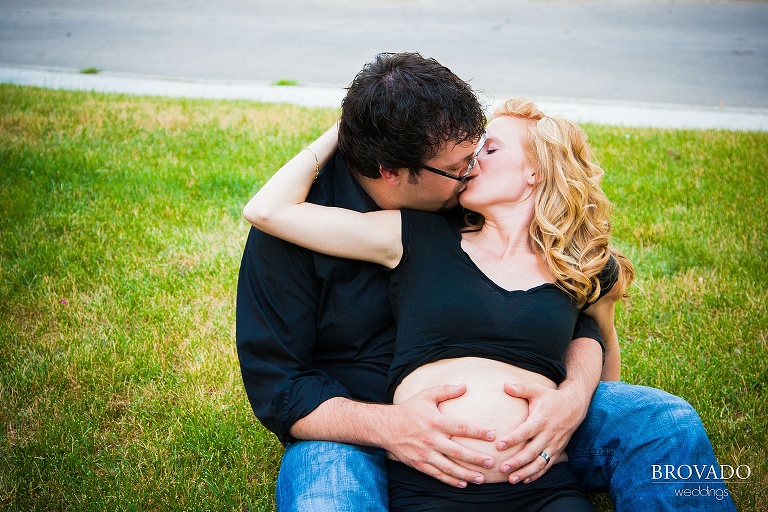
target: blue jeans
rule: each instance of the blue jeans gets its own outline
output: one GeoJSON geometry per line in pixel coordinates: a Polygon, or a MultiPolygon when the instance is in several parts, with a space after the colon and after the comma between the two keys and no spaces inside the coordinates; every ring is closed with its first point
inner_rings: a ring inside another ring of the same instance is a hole
{"type": "Polygon", "coordinates": [[[632,511],[737,511],[724,483],[711,472],[713,466],[719,476],[720,469],[704,427],[696,411],[683,399],[657,389],[618,382],[601,382],[597,389],[586,418],[572,438],[566,450],[572,467],[585,490],[593,492],[608,492],[617,512],[632,511]]]}
{"type": "MultiPolygon", "coordinates": [[[[593,492],[608,492],[617,512],[710,511],[736,511],[725,485],[720,480],[696,479],[694,471],[713,465],[718,468],[711,445],[698,415],[687,402],[660,390],[617,382],[602,382],[598,387],[586,419],[574,435],[567,449],[574,472],[586,490],[593,492]],[[694,478],[684,479],[690,470],[694,478]]],[[[308,511],[386,511],[388,505],[386,476],[383,451],[335,443],[302,441],[287,447],[281,466],[277,484],[277,507],[279,512],[308,511]]]]}
{"type": "Polygon", "coordinates": [[[385,465],[385,452],[379,449],[320,441],[301,441],[287,446],[283,456],[276,486],[277,512],[386,512],[388,508],[388,487],[385,465]]]}

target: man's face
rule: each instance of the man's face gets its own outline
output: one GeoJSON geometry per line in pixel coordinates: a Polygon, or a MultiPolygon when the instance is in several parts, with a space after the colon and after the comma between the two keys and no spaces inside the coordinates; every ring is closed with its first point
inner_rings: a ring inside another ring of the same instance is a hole
{"type": "MultiPolygon", "coordinates": [[[[422,168],[418,178],[404,180],[401,190],[401,207],[432,211],[447,209],[457,205],[459,195],[466,186],[466,182],[453,179],[422,168]]],[[[432,168],[456,176],[461,176],[465,174],[475,154],[477,141],[468,141],[458,144],[450,143],[445,146],[434,157],[422,163],[432,168]]],[[[407,169],[402,169],[403,176],[409,176],[407,169]]]]}

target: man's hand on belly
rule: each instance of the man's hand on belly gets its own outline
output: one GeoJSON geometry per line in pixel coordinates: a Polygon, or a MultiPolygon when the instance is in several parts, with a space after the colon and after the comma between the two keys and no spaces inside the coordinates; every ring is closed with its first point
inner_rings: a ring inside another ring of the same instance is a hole
{"type": "Polygon", "coordinates": [[[453,441],[452,436],[490,441],[495,440],[495,431],[443,415],[438,408],[439,403],[462,396],[466,390],[464,383],[456,386],[450,385],[429,388],[399,404],[387,407],[391,412],[386,419],[387,424],[381,431],[389,433],[388,439],[382,441],[382,446],[396,459],[418,470],[454,487],[466,487],[467,483],[482,483],[484,479],[481,473],[467,469],[455,461],[463,462],[480,467],[492,467],[494,463],[493,459],[484,454],[465,447],[453,441]]]}

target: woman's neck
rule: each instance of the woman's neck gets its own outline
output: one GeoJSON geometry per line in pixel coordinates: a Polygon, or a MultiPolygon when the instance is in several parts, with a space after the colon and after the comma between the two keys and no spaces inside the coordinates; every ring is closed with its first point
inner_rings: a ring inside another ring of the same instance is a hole
{"type": "Polygon", "coordinates": [[[480,270],[490,279],[503,288],[509,290],[527,290],[547,282],[553,282],[553,278],[532,245],[529,230],[533,213],[532,208],[527,210],[521,209],[502,215],[489,215],[480,231],[462,233],[462,247],[480,270]]]}
{"type": "Polygon", "coordinates": [[[487,212],[483,215],[485,220],[482,228],[476,234],[471,242],[478,245],[488,252],[502,259],[508,256],[512,257],[516,255],[533,254],[529,232],[530,225],[533,218],[533,204],[526,205],[520,204],[494,212],[487,212]]]}

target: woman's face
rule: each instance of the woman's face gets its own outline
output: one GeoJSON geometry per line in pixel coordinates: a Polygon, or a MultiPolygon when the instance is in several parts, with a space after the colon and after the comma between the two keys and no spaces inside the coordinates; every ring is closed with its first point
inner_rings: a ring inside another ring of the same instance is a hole
{"type": "Polygon", "coordinates": [[[478,161],[468,181],[466,188],[460,197],[460,203],[466,208],[481,213],[496,205],[507,205],[521,203],[531,198],[535,181],[535,169],[528,161],[522,145],[523,135],[534,121],[508,116],[494,118],[487,126],[487,141],[478,156],[478,161]]]}

